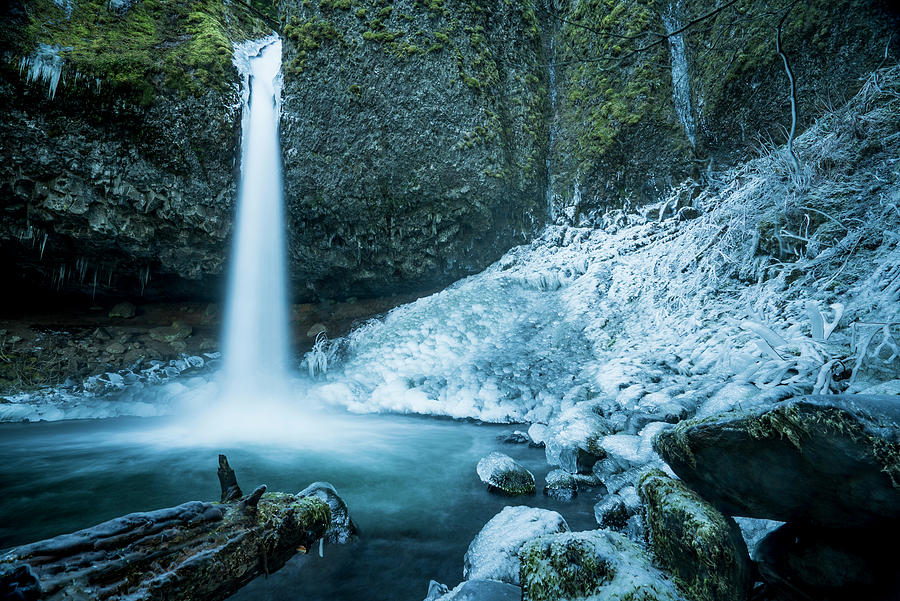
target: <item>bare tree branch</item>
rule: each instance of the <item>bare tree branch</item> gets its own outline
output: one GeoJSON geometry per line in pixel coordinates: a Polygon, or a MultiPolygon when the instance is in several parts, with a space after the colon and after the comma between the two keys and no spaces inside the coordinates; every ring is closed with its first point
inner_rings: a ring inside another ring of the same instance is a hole
{"type": "Polygon", "coordinates": [[[783,25],[794,6],[798,3],[799,0],[794,0],[788,7],[779,21],[776,30],[776,51],[783,61],[784,67],[789,80],[790,90],[791,114],[791,126],[787,142],[787,147],[795,173],[799,176],[800,170],[800,164],[793,148],[793,144],[795,136],[798,117],[796,86],[795,79],[788,59],[782,48],[781,41],[781,34],[783,25]]]}

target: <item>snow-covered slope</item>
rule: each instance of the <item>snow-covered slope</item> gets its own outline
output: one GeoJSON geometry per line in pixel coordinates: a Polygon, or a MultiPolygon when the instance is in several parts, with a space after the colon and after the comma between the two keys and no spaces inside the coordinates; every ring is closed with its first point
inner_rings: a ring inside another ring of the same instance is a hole
{"type": "MultiPolygon", "coordinates": [[[[496,421],[513,420],[541,421],[579,401],[605,397],[627,410],[677,405],[687,413],[716,411],[756,398],[782,398],[798,392],[835,392],[876,387],[879,392],[900,392],[900,68],[876,72],[848,105],[823,117],[796,141],[802,171],[794,171],[784,149],[763,150],[760,157],[724,174],[708,174],[702,184],[687,182],[665,203],[645,209],[642,215],[612,213],[604,229],[550,227],[530,245],[514,248],[489,269],[367,324],[331,348],[330,370],[312,394],[359,411],[408,411],[496,421]]],[[[325,344],[305,361],[322,367],[325,344]]]]}

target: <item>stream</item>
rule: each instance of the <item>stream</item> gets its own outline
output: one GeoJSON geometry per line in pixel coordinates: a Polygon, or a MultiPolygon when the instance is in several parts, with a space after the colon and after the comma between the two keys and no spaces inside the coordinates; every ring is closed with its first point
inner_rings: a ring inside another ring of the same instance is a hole
{"type": "Polygon", "coordinates": [[[347,503],[360,532],[359,540],[346,546],[325,545],[322,559],[314,548],[308,555],[296,557],[274,575],[258,578],[231,598],[246,601],[315,600],[419,600],[424,598],[430,578],[455,587],[462,579],[463,556],[469,544],[485,523],[506,505],[528,505],[553,509],[564,515],[573,531],[594,528],[593,495],[585,492],[572,503],[560,503],[539,492],[548,469],[543,450],[497,440],[517,429],[513,426],[403,415],[355,415],[332,410],[313,414],[294,438],[277,431],[273,440],[228,442],[201,435],[200,425],[175,418],[118,418],[0,425],[0,545],[4,548],[73,531],[128,513],[172,506],[190,500],[217,500],[220,493],[216,472],[218,452],[226,453],[245,492],[264,482],[271,491],[297,492],[318,479],[332,483],[347,503]],[[535,474],[538,494],[513,499],[488,493],[474,471],[479,459],[494,449],[511,455],[535,474]]]}

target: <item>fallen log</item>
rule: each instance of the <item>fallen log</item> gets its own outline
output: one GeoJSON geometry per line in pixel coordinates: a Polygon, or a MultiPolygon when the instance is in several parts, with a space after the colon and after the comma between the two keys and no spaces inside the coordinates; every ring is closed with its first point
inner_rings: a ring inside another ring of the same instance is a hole
{"type": "Polygon", "coordinates": [[[224,456],[220,456],[220,470],[231,471],[230,478],[221,478],[223,498],[232,498],[226,503],[191,501],[175,507],[126,515],[77,532],[10,549],[0,554],[0,601],[64,600],[71,601],[218,601],[224,599],[259,575],[276,571],[298,552],[304,552],[323,537],[331,522],[331,512],[328,504],[321,499],[268,491],[262,485],[245,497],[233,495],[238,483],[224,456]]]}

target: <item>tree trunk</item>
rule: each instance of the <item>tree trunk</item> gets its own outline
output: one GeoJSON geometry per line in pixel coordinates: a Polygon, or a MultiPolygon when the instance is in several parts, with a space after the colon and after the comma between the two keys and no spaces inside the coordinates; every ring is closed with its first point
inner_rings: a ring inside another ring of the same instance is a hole
{"type": "MultiPolygon", "coordinates": [[[[303,552],[323,536],[331,521],[329,504],[313,497],[301,498],[293,494],[269,493],[261,485],[250,496],[225,503],[188,502],[178,506],[150,512],[129,514],[77,532],[14,548],[0,554],[0,599],[14,599],[150,601],[216,601],[224,599],[259,575],[277,570],[298,551],[303,552]]],[[[224,489],[238,486],[233,477],[222,485],[224,489]]]]}

